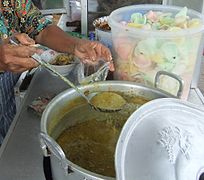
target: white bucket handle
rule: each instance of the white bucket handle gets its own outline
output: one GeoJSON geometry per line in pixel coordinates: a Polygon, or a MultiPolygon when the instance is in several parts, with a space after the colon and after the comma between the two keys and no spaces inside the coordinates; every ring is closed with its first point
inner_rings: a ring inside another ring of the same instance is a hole
{"type": "Polygon", "coordinates": [[[161,75],[165,75],[170,77],[178,81],[179,83],[179,88],[177,92],[177,97],[180,98],[183,92],[184,84],[184,83],[183,79],[179,76],[170,72],[164,71],[159,71],[156,73],[155,80],[154,84],[155,88],[158,88],[159,84],[159,80],[161,75]]]}

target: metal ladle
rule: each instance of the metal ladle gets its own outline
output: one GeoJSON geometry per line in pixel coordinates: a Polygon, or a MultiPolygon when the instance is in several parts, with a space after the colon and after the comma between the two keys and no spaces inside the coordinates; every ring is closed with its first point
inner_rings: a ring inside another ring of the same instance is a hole
{"type": "MultiPolygon", "coordinates": [[[[42,60],[40,56],[36,53],[31,56],[36,62],[37,62],[52,72],[56,75],[67,84],[76,90],[87,102],[92,108],[98,111],[103,112],[116,112],[121,110],[126,103],[126,100],[121,96],[116,93],[110,92],[105,92],[107,93],[111,93],[110,96],[113,102],[119,102],[118,106],[108,106],[111,104],[107,104],[105,107],[104,104],[100,105],[100,101],[103,100],[102,93],[92,93],[87,96],[85,95],[83,91],[82,91],[76,86],[67,78],[62,75],[54,69],[52,68],[50,64],[42,60]]],[[[20,44],[17,42],[17,40],[11,38],[9,42],[16,45],[20,44]]],[[[108,61],[107,63],[109,63],[108,61]]]]}
{"type": "Polygon", "coordinates": [[[77,91],[87,102],[92,108],[98,111],[103,112],[113,112],[120,111],[126,103],[126,102],[123,97],[117,94],[118,93],[108,92],[105,93],[111,93],[109,94],[113,102],[119,102],[118,106],[107,106],[110,105],[112,104],[109,104],[106,106],[103,105],[105,104],[100,104],[99,101],[103,99],[101,95],[103,95],[103,93],[92,93],[87,96],[85,95],[83,91],[82,91],[76,86],[67,78],[63,76],[52,68],[50,64],[41,60],[39,60],[39,55],[35,54],[31,57],[34,59],[41,65],[45,67],[55,74],[62,80],[77,91]]]}

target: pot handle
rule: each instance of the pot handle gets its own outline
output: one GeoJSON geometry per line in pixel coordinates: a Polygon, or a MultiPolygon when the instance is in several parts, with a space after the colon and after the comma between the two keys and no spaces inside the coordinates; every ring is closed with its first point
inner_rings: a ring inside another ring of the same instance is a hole
{"type": "Polygon", "coordinates": [[[158,88],[160,80],[159,82],[159,80],[161,75],[165,75],[170,77],[178,81],[179,83],[179,88],[177,93],[177,97],[180,98],[182,94],[184,86],[184,82],[181,77],[177,75],[170,72],[164,71],[159,71],[156,73],[155,80],[154,84],[155,88],[158,88]]]}
{"type": "Polygon", "coordinates": [[[54,139],[47,134],[46,134],[42,132],[39,135],[41,146],[42,151],[43,149],[44,156],[50,156],[48,155],[53,154],[61,163],[61,165],[66,175],[68,175],[69,171],[70,172],[72,171],[70,170],[68,165],[66,161],[66,157],[62,149],[54,139]]]}

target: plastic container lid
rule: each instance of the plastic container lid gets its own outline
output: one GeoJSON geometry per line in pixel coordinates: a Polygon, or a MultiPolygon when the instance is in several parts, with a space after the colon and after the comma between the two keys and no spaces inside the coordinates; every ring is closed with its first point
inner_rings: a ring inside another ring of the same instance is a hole
{"type": "Polygon", "coordinates": [[[204,109],[203,109],[188,102],[170,98],[164,98],[151,101],[140,108],[131,115],[123,128],[117,144],[115,157],[115,161],[117,180],[185,180],[198,180],[200,176],[204,171],[204,113],[204,109]]]}

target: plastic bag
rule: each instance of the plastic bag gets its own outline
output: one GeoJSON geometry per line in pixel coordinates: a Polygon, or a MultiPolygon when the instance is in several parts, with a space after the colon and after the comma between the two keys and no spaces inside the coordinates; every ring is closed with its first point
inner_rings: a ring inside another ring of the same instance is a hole
{"type": "Polygon", "coordinates": [[[79,84],[87,84],[99,81],[103,81],[106,80],[109,70],[109,62],[106,62],[102,60],[97,64],[95,65],[91,65],[82,63],[82,62],[77,65],[77,69],[78,73],[77,72],[77,77],[79,84]]]}

